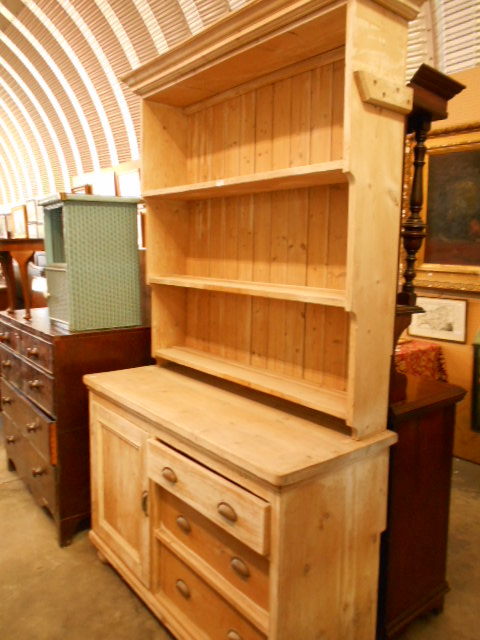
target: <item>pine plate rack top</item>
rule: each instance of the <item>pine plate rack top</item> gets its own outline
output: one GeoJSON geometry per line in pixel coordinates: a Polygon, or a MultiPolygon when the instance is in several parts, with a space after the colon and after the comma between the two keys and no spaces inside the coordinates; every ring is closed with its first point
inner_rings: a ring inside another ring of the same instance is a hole
{"type": "Polygon", "coordinates": [[[147,205],[147,276],[152,288],[152,352],[161,367],[171,362],[277,396],[333,416],[347,425],[356,439],[385,430],[390,362],[392,352],[400,214],[404,118],[411,108],[411,91],[404,85],[407,22],[417,14],[422,1],[386,0],[257,0],[123,78],[142,99],[142,193],[147,205]]]}

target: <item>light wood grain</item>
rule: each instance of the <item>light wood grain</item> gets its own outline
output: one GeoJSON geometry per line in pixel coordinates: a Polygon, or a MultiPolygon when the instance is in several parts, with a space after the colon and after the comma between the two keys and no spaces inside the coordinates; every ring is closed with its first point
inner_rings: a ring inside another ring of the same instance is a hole
{"type": "Polygon", "coordinates": [[[215,474],[158,441],[149,440],[147,446],[147,474],[157,484],[191,506],[228,533],[262,555],[268,555],[270,527],[269,523],[270,509],[268,503],[215,474]],[[235,514],[235,521],[222,516],[217,506],[227,503],[235,514]],[[172,483],[163,473],[165,468],[172,470],[176,479],[172,483]]]}

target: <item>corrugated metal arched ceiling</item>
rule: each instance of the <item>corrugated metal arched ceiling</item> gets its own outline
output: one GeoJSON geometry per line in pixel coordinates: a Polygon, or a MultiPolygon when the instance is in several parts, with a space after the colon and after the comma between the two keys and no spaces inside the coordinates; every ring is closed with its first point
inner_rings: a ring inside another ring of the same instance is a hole
{"type": "MultiPolygon", "coordinates": [[[[139,99],[118,79],[132,69],[201,30],[227,12],[240,8],[247,0],[0,0],[0,210],[9,210],[12,205],[60,190],[69,190],[72,177],[123,163],[139,157],[139,99]]],[[[449,73],[480,64],[479,30],[480,4],[477,0],[433,0],[427,2],[418,19],[411,24],[409,71],[415,70],[420,62],[426,61],[449,73]]]]}

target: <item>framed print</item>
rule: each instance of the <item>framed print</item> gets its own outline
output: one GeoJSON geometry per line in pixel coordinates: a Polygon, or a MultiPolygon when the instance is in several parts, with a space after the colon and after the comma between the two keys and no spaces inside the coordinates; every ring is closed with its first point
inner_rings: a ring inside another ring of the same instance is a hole
{"type": "Polygon", "coordinates": [[[37,205],[36,200],[32,199],[26,201],[26,207],[27,219],[28,223],[35,223],[38,221],[37,218],[37,205]]]}
{"type": "Polygon", "coordinates": [[[408,333],[413,336],[458,342],[463,343],[466,337],[466,320],[467,300],[460,300],[439,298],[417,297],[417,305],[424,309],[424,313],[417,313],[412,316],[412,321],[408,329],[408,333]]]}
{"type": "Polygon", "coordinates": [[[80,184],[82,185],[78,185],[71,188],[71,192],[74,194],[79,194],[92,195],[92,185],[88,184],[80,184]]]}
{"type": "Polygon", "coordinates": [[[19,205],[12,208],[11,212],[12,230],[12,234],[13,238],[28,238],[27,229],[27,216],[26,209],[25,205],[19,205]]]}
{"type": "Polygon", "coordinates": [[[8,214],[0,214],[0,238],[5,239],[9,238],[8,237],[8,229],[7,218],[8,214]]]}
{"type": "Polygon", "coordinates": [[[117,192],[120,197],[140,197],[141,195],[140,174],[138,168],[129,172],[121,173],[116,175],[117,183],[117,192]]]}

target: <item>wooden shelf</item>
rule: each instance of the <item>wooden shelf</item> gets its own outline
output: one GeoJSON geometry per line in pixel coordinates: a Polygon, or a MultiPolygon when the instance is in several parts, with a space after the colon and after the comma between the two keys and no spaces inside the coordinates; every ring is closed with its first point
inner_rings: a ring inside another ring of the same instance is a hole
{"type": "Polygon", "coordinates": [[[343,170],[343,161],[332,161],[300,167],[295,167],[252,174],[193,184],[185,184],[167,188],[146,190],[142,195],[147,198],[156,196],[179,200],[193,200],[234,196],[257,193],[305,188],[323,185],[347,183],[347,176],[343,170]]]}
{"type": "Polygon", "coordinates": [[[334,390],[319,387],[306,381],[297,380],[253,367],[234,362],[215,356],[184,347],[159,348],[155,353],[155,357],[198,370],[211,375],[297,403],[342,419],[346,419],[347,392],[334,390]]]}
{"type": "Polygon", "coordinates": [[[170,275],[172,276],[149,276],[149,284],[180,287],[252,296],[306,303],[345,308],[345,292],[341,290],[303,286],[266,283],[188,276],[170,275]]]}

